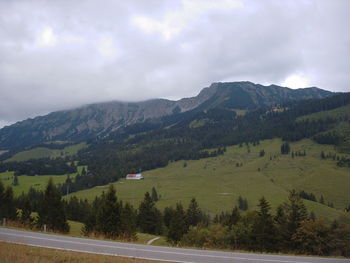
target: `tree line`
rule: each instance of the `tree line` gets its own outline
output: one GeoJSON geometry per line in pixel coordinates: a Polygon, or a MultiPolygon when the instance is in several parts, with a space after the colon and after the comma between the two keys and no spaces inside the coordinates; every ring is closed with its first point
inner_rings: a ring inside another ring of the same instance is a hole
{"type": "MultiPolygon", "coordinates": [[[[69,226],[66,219],[77,220],[85,223],[82,232],[86,235],[96,235],[114,239],[133,240],[137,239],[136,233],[140,232],[158,235],[164,235],[170,243],[179,245],[214,248],[219,248],[267,252],[282,252],[321,255],[350,256],[350,224],[343,221],[334,221],[330,223],[317,219],[313,212],[309,213],[299,195],[311,195],[304,192],[299,193],[294,190],[290,191],[288,199],[273,212],[269,203],[263,196],[259,199],[257,210],[244,211],[235,205],[230,212],[221,212],[212,218],[203,212],[194,197],[185,209],[181,203],[166,208],[162,211],[157,208],[155,194],[145,193],[144,199],[136,209],[128,203],[123,202],[117,198],[116,190],[112,185],[91,203],[74,197],[65,202],[62,198],[59,191],[50,179],[44,192],[32,189],[28,194],[22,194],[19,198],[14,198],[12,188],[7,186],[6,189],[0,181],[0,216],[23,223],[32,227],[41,228],[45,225],[49,231],[69,232],[69,226]],[[34,211],[38,213],[38,217],[34,220],[30,214],[34,211]]],[[[244,204],[244,198],[240,197],[238,201],[239,205],[244,204]]]]}
{"type": "Polygon", "coordinates": [[[0,162],[0,172],[13,171],[15,172],[15,175],[26,175],[30,176],[41,175],[59,175],[77,172],[77,167],[73,161],[68,161],[63,158],[54,158],[56,159],[48,158],[42,158],[38,159],[33,159],[26,161],[16,162],[18,161],[8,162],[0,162]]]}

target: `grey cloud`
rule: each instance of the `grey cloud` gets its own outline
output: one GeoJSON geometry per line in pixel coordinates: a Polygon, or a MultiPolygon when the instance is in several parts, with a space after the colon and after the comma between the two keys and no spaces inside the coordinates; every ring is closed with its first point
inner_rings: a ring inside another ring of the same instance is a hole
{"type": "Polygon", "coordinates": [[[182,1],[106,1],[102,4],[97,1],[60,1],[52,2],[41,0],[25,1],[0,1],[0,126],[26,118],[88,103],[110,100],[123,100],[134,101],[157,97],[176,98],[195,95],[204,87],[215,81],[248,80],[265,84],[281,84],[289,75],[301,73],[310,79],[310,85],[336,91],[349,91],[350,70],[349,61],[350,37],[346,29],[350,19],[346,13],[350,6],[348,0],[275,1],[242,1],[243,7],[238,8],[205,10],[190,17],[187,12],[182,18],[182,1]],[[158,26],[174,13],[183,21],[169,21],[170,28],[185,24],[168,39],[158,30],[145,31],[135,25],[133,18],[137,16],[147,17],[158,26]]]}

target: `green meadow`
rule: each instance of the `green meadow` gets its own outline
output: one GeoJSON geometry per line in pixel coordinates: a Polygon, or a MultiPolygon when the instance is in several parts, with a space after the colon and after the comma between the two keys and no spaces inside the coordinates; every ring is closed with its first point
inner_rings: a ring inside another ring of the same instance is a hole
{"type": "MultiPolygon", "coordinates": [[[[333,202],[335,209],[315,202],[305,201],[309,211],[313,211],[318,217],[331,220],[339,217],[346,206],[350,205],[350,168],[342,168],[337,166],[335,161],[331,159],[324,160],[319,157],[322,150],[326,153],[336,153],[334,146],[317,144],[310,140],[304,140],[291,144],[292,151],[306,151],[306,156],[281,155],[280,148],[282,141],[277,139],[263,141],[257,146],[228,146],[225,154],[217,157],[188,161],[182,161],[172,162],[166,167],[144,172],[145,180],[133,181],[122,179],[114,183],[119,198],[137,206],[143,198],[145,192],[155,187],[160,198],[156,205],[162,209],[167,206],[174,205],[179,202],[187,206],[191,198],[195,197],[204,211],[213,215],[218,212],[231,210],[237,204],[237,200],[240,195],[248,200],[249,209],[255,209],[259,198],[265,196],[274,208],[286,200],[289,190],[294,189],[314,193],[318,199],[323,194],[326,203],[333,202]],[[263,148],[266,154],[260,158],[259,153],[263,148]]],[[[109,185],[105,185],[71,194],[81,198],[86,198],[91,201],[107,189],[109,185]]],[[[343,153],[338,156],[349,156],[343,153]]]]}
{"type": "MultiPolygon", "coordinates": [[[[6,187],[8,185],[12,187],[15,195],[17,196],[21,194],[23,192],[25,193],[29,191],[30,187],[32,187],[37,190],[44,190],[47,184],[49,179],[52,178],[55,184],[57,184],[64,183],[67,178],[68,175],[50,175],[30,176],[24,175],[18,176],[19,184],[20,185],[14,186],[12,185],[14,172],[2,172],[4,173],[0,173],[0,179],[6,187]]],[[[76,177],[76,173],[74,173],[69,175],[72,178],[76,177]]],[[[78,172],[81,172],[83,166],[79,166],[78,168],[78,172]]]]}
{"type": "Polygon", "coordinates": [[[71,156],[75,155],[78,151],[86,147],[86,144],[87,143],[83,142],[78,144],[68,146],[63,148],[64,149],[51,149],[43,147],[39,147],[17,153],[13,156],[10,158],[6,160],[6,162],[15,161],[24,161],[32,159],[47,158],[47,157],[52,158],[71,156]]]}
{"type": "Polygon", "coordinates": [[[350,116],[350,105],[346,105],[346,106],[339,107],[335,109],[331,110],[318,112],[303,116],[298,118],[297,120],[307,120],[307,119],[311,120],[315,120],[331,118],[338,118],[346,116],[350,116]]]}

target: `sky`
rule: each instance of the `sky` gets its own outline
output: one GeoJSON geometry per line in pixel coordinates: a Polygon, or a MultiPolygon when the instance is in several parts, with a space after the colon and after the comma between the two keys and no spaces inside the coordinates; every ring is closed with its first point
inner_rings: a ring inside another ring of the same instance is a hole
{"type": "Polygon", "coordinates": [[[146,0],[113,1],[71,0],[50,1],[46,0],[0,0],[0,127],[28,118],[46,114],[53,111],[77,107],[84,104],[115,100],[124,101],[137,101],[155,98],[177,99],[197,95],[201,89],[219,81],[249,81],[266,85],[274,84],[295,88],[314,86],[333,91],[350,91],[350,36],[349,32],[350,20],[350,1],[345,0],[146,0]]]}

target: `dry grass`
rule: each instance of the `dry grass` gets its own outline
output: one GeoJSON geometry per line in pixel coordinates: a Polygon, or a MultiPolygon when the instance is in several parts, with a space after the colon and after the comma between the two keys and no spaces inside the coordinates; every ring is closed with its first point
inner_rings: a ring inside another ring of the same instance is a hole
{"type": "Polygon", "coordinates": [[[154,261],[138,259],[118,257],[76,252],[67,251],[45,248],[35,247],[10,243],[0,242],[0,262],[3,263],[50,263],[76,263],[80,262],[89,263],[161,263],[161,261],[154,261]]]}

